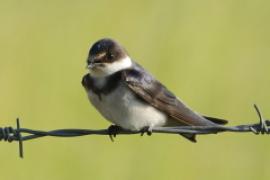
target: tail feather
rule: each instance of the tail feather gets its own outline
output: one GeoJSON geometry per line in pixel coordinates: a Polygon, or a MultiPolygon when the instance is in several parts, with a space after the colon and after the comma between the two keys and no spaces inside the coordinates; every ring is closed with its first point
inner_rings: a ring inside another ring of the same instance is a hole
{"type": "MultiPolygon", "coordinates": [[[[203,116],[203,117],[212,122],[220,125],[224,125],[228,123],[228,121],[223,119],[211,117],[205,116],[203,116]]],[[[197,142],[196,138],[196,134],[179,134],[182,136],[192,142],[195,143],[197,142]]]]}
{"type": "Polygon", "coordinates": [[[196,134],[179,134],[182,136],[192,142],[195,143],[197,142],[196,138],[196,134]]]}
{"type": "Polygon", "coordinates": [[[228,121],[223,119],[215,118],[214,117],[202,116],[212,122],[220,125],[224,125],[228,123],[228,121]]]}

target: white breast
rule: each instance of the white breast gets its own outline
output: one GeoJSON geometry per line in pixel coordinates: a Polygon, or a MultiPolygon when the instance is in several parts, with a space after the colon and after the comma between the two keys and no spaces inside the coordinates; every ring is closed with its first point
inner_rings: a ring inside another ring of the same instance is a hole
{"type": "Polygon", "coordinates": [[[120,84],[115,90],[110,93],[106,95],[102,94],[101,99],[95,94],[91,91],[88,92],[88,96],[90,101],[96,108],[105,118],[113,123],[122,127],[126,129],[135,130],[140,130],[144,127],[150,127],[161,126],[165,125],[167,120],[167,116],[162,112],[138,99],[125,84],[120,84]]]}

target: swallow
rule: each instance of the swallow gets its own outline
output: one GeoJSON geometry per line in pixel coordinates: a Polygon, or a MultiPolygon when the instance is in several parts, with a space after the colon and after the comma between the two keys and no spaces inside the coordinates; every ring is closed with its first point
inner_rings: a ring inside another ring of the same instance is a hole
{"type": "MultiPolygon", "coordinates": [[[[145,132],[151,136],[151,130],[155,127],[161,127],[166,126],[170,127],[179,126],[220,126],[226,124],[227,120],[205,116],[201,115],[190,108],[181,100],[177,97],[152,75],[130,57],[125,49],[116,40],[105,38],[94,43],[90,48],[87,60],[87,68],[89,71],[82,79],[82,84],[86,91],[88,98],[91,103],[99,112],[102,116],[113,124],[108,129],[110,134],[115,136],[120,129],[145,132]]],[[[192,142],[196,142],[196,134],[179,134],[192,142]]]]}

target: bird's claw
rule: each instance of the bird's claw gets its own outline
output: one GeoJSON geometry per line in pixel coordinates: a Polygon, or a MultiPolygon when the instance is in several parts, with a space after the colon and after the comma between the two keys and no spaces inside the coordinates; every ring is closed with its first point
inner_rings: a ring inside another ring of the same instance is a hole
{"type": "Polygon", "coordinates": [[[115,125],[112,125],[108,127],[108,133],[110,138],[112,142],[114,142],[114,138],[116,138],[116,135],[123,129],[119,126],[115,125]]]}
{"type": "Polygon", "coordinates": [[[144,127],[139,131],[141,131],[141,135],[142,137],[145,133],[149,136],[153,135],[152,134],[152,128],[148,126],[145,127],[144,127]]]}

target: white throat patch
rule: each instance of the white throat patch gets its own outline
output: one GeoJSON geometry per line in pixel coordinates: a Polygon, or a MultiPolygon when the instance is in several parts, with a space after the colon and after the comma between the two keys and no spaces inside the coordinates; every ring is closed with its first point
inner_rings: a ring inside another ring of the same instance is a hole
{"type": "Polygon", "coordinates": [[[112,63],[103,64],[105,65],[103,66],[97,67],[93,69],[89,69],[91,75],[95,77],[103,77],[108,76],[117,72],[128,68],[132,66],[132,61],[129,56],[126,56],[126,57],[116,61],[112,63]]]}

